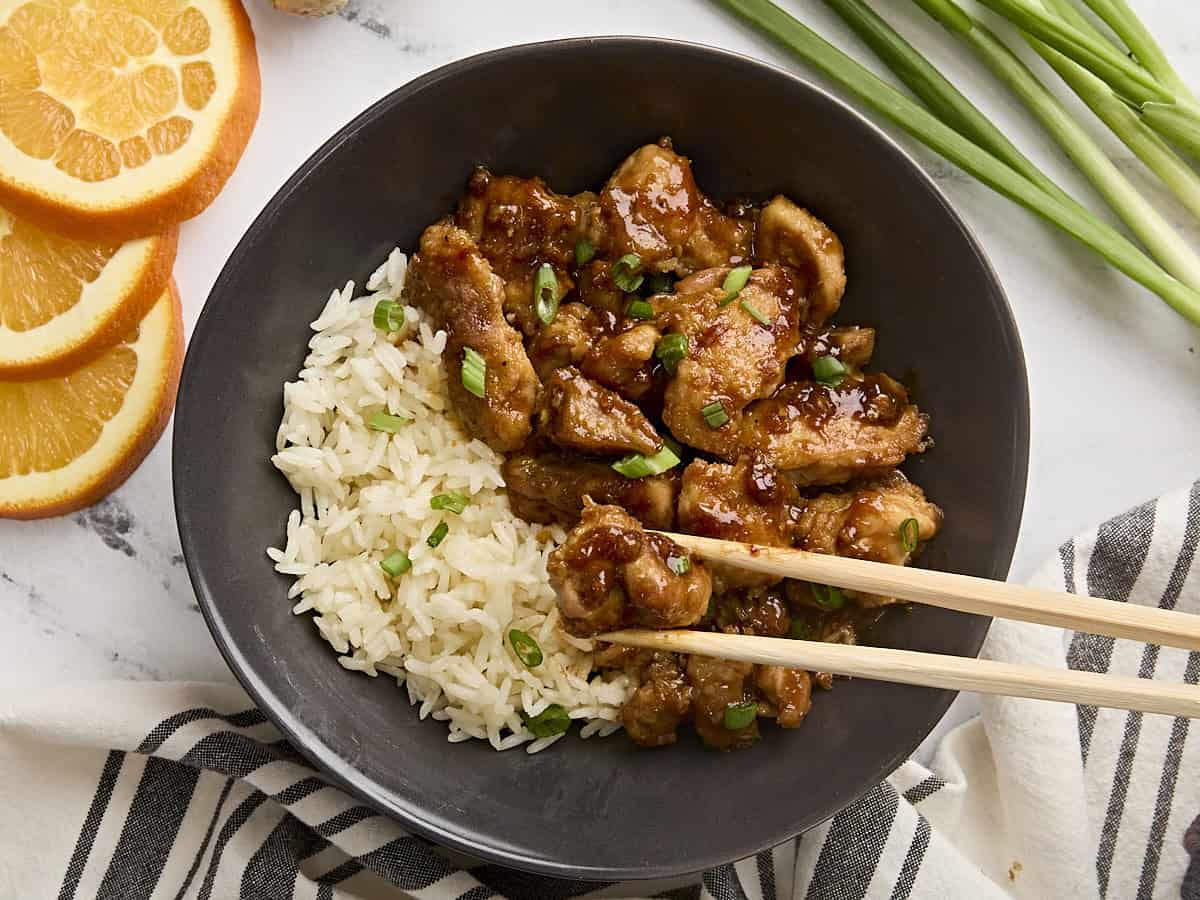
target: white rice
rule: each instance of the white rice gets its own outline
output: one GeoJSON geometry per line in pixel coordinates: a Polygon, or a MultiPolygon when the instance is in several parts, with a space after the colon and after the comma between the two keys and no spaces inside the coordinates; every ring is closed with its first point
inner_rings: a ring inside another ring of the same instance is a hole
{"type": "Polygon", "coordinates": [[[348,670],[395,677],[420,715],[447,722],[451,743],[477,737],[501,751],[524,743],[530,753],[546,748],[561,737],[536,738],[522,723],[521,711],[533,717],[555,702],[583,723],[582,737],[618,731],[619,711],[632,687],[625,675],[592,676],[591,643],[562,633],[546,567],[549,553],[565,536],[561,528],[531,525],[513,515],[504,491],[499,455],[464,431],[449,405],[441,356],[446,336],[433,331],[417,309],[405,307],[405,329],[390,336],[373,327],[373,311],[378,300],[399,298],[408,261],[397,249],[367,282],[368,296],[353,300],[354,282],[335,292],[312,327],[316,333],[298,380],[284,385],[284,412],[272,461],[299,494],[299,508],[288,516],[285,548],[266,550],[279,572],[297,578],[289,592],[296,614],[308,613],[348,670]],[[536,638],[545,660],[531,670],[514,655],[505,636],[515,627],[536,638]],[[394,435],[369,429],[364,421],[378,410],[417,420],[394,435]],[[472,497],[462,516],[430,509],[431,497],[454,490],[472,497]],[[413,568],[394,580],[379,565],[396,548],[408,552],[413,568]],[[442,520],[450,532],[435,550],[425,540],[442,520]]]}

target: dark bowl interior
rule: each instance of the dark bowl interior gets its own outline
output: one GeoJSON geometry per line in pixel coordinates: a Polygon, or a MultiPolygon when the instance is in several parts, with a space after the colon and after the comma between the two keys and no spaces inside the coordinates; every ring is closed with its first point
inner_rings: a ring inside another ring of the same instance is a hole
{"type": "MultiPolygon", "coordinates": [[[[617,38],[563,41],[508,49],[455,63],[409,84],[377,103],[334,137],[285,185],[243,238],[215,285],[191,341],[180,391],[174,440],[175,500],[189,572],[217,643],[241,682],[306,755],[356,794],[431,839],[503,864],[565,876],[597,879],[655,877],[692,871],[750,854],[814,826],[851,802],[910,754],[946,710],[952,693],[862,680],[841,681],[797,731],[770,729],[759,745],[733,756],[706,751],[691,737],[661,752],[636,750],[626,738],[562,742],[543,754],[496,753],[480,742],[448,744],[441,724],[420,721],[395,683],[345,672],[309,622],[290,615],[289,580],[274,574],[263,548],[279,544],[296,496],[268,462],[281,409],[281,386],[300,369],[312,321],[333,287],[364,278],[394,245],[412,249],[423,227],[452,209],[473,166],[483,162],[502,174],[540,175],[561,192],[595,189],[632,148],[667,134],[694,162],[700,186],[717,199],[787,194],[824,217],[846,244],[850,285],[838,321],[879,327],[878,366],[899,376],[915,371],[918,401],[932,416],[937,446],[907,470],[946,511],[947,528],[922,559],[923,565],[999,579],[1007,572],[1022,511],[1028,447],[1027,384],[1019,338],[1001,289],[976,243],[929,179],[881,132],[828,94],[780,70],[710,48],[654,40],[617,38]]],[[[988,620],[929,608],[889,614],[871,636],[875,644],[965,655],[977,654],[988,620]]]]}

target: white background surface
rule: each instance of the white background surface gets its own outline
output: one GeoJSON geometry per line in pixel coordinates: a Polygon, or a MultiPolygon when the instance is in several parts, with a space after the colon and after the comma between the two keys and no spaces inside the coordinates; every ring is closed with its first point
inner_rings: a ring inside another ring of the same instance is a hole
{"type": "MultiPolygon", "coordinates": [[[[1154,297],[1105,267],[1102,261],[900,136],[938,181],[981,240],[1008,292],[1024,342],[1032,394],[1032,450],[1025,518],[1011,577],[1021,579],[1074,532],[1200,475],[1200,334],[1154,297]]],[[[569,36],[636,33],[711,43],[808,73],[705,0],[606,0],[591,3],[535,0],[353,0],[341,18],[305,22],[273,12],[265,0],[248,0],[257,34],[263,84],[262,115],[241,165],[211,209],[184,227],[176,273],[190,330],[221,267],[246,227],[283,181],[331,134],[373,101],[429,69],[476,52],[522,42],[569,36]]],[[[172,507],[168,433],[138,472],[107,502],[75,516],[35,523],[0,522],[0,677],[8,687],[93,678],[230,680],[198,612],[181,560],[172,507]]],[[[875,4],[1057,180],[1094,209],[1102,204],[1011,98],[951,39],[904,0],[880,0],[875,4]]],[[[1200,88],[1200,5],[1188,0],[1132,0],[1188,81],[1200,88]]],[[[818,0],[792,0],[783,4],[812,27],[876,68],[876,64],[818,0]]],[[[1200,248],[1200,228],[1150,184],[1162,209],[1200,248]]],[[[1106,140],[1124,171],[1149,184],[1125,149],[1106,140]]],[[[1009,402],[1006,396],[978,396],[985,409],[1009,402]]]]}

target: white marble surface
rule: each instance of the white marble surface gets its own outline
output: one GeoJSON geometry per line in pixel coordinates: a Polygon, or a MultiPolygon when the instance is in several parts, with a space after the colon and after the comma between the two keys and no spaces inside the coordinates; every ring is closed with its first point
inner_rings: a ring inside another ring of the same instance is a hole
{"type": "MultiPolygon", "coordinates": [[[[979,236],[1004,282],[1023,337],[1032,388],[1032,457],[1025,518],[1012,576],[1022,579],[1064,539],[1085,526],[1200,475],[1200,333],[1093,256],[905,139],[979,236]]],[[[263,112],[244,159],[224,193],[204,215],[184,227],[176,272],[190,329],[220,268],[245,228],[286,177],[327,137],[371,102],[430,68],[479,51],[516,43],[559,37],[625,33],[665,36],[713,44],[791,67],[779,53],[705,0],[605,0],[596,4],[549,0],[353,0],[341,18],[304,22],[272,12],[266,0],[247,0],[255,22],[263,80],[263,112]]],[[[34,523],[0,522],[0,605],[6,616],[0,635],[0,679],[10,687],[95,678],[230,679],[199,614],[180,557],[171,501],[169,442],[165,437],[139,471],[114,496],[91,510],[65,518],[34,523]]],[[[902,0],[881,0],[877,5],[974,97],[1036,161],[1094,208],[1100,203],[1012,100],[947,37],[902,0]]],[[[1200,5],[1182,0],[1133,0],[1187,78],[1200,87],[1200,5]]],[[[868,57],[818,0],[793,0],[787,4],[799,17],[864,60],[868,57]]],[[[1150,185],[1165,212],[1200,246],[1200,229],[1150,185]]],[[[1122,166],[1141,182],[1142,174],[1123,148],[1113,148],[1122,166]]],[[[1005,397],[980,396],[983,405],[1005,403],[1005,397]]]]}

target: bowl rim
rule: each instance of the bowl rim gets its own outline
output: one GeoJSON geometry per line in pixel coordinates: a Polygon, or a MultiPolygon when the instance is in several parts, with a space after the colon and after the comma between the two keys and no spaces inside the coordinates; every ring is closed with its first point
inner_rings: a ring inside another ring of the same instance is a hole
{"type": "MultiPolygon", "coordinates": [[[[839,109],[884,145],[926,189],[960,231],[999,298],[996,311],[1006,325],[1020,377],[1008,387],[1016,418],[1011,483],[1022,488],[1012,500],[1011,519],[997,543],[1002,548],[996,564],[1008,575],[1023,517],[1028,484],[1030,421],[1028,372],[1020,333],[1003,285],[974,233],[925,169],[887,132],[834,93],[778,65],[741,53],[694,41],[631,35],[607,35],[546,40],[502,47],[452,61],[410,80],[372,103],[323,142],[280,187],[246,229],[215,280],[191,334],[198,333],[215,313],[208,301],[223,291],[249,252],[252,237],[265,230],[294,193],[325,160],[354,138],[361,128],[417,94],[449,78],[535,51],[567,51],[597,47],[674,48],[714,57],[784,79],[839,109]]],[[[509,867],[548,876],[575,880],[624,881],[671,878],[694,873],[743,858],[795,837],[796,833],[777,834],[766,846],[736,847],[723,857],[636,867],[589,866],[548,860],[482,841],[475,835],[425,820],[422,809],[388,792],[333,751],[322,738],[280,701],[237,647],[199,567],[183,487],[177,473],[186,452],[176,428],[172,437],[172,490],[177,527],[186,566],[203,617],[226,664],[257,706],[270,718],[302,756],[334,784],[411,831],[448,848],[509,867]]],[[[941,690],[921,728],[924,737],[911,746],[900,746],[868,779],[862,791],[847,801],[848,807],[906,760],[942,718],[958,692],[941,690]]],[[[974,615],[964,626],[971,655],[978,656],[992,619],[974,615]]],[[[189,340],[178,393],[181,398],[200,377],[189,340]]]]}

